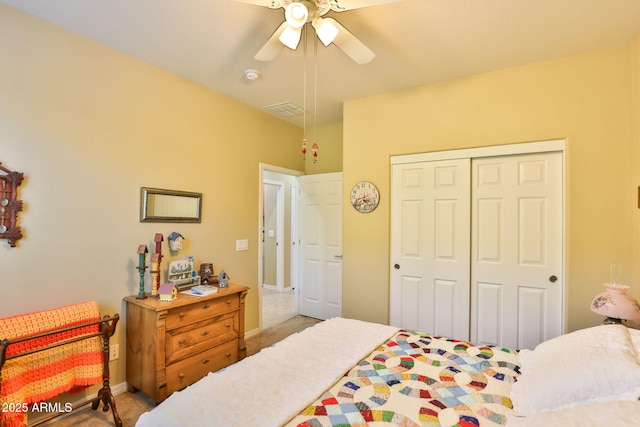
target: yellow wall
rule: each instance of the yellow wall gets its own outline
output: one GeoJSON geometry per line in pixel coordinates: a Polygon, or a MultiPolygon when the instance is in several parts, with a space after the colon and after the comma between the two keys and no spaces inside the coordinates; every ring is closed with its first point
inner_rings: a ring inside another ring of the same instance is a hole
{"type": "Polygon", "coordinates": [[[346,203],[344,209],[344,284],[343,299],[345,316],[381,322],[388,322],[389,284],[389,211],[390,155],[567,138],[566,189],[566,296],[566,330],[573,330],[598,323],[601,319],[589,310],[590,301],[608,279],[610,262],[622,263],[622,279],[633,285],[632,294],[640,295],[638,276],[633,274],[634,253],[633,220],[637,203],[633,152],[631,92],[633,47],[626,46],[545,62],[537,63],[347,102],[344,119],[344,192],[348,195],[353,183],[366,179],[378,185],[381,195],[380,205],[372,214],[360,215],[346,203]]]}
{"type": "MultiPolygon", "coordinates": [[[[177,231],[186,238],[181,252],[172,257],[165,240],[163,263],[192,254],[198,266],[203,260],[213,262],[216,272],[223,267],[234,282],[250,286],[247,302],[246,327],[249,331],[258,327],[258,214],[259,162],[296,170],[305,169],[298,147],[301,129],[160,69],[73,34],[0,4],[0,163],[26,175],[19,194],[26,207],[18,217],[25,235],[15,248],[9,248],[5,240],[0,240],[0,317],[96,299],[104,314],[125,313],[121,298],[138,292],[139,277],[136,270],[138,245],[147,244],[153,253],[153,234],[177,231]],[[143,186],[203,192],[202,224],[152,224],[139,222],[139,190],[143,186]],[[235,239],[249,239],[249,252],[235,252],[235,239]]],[[[125,381],[124,358],[111,363],[114,385],[125,381]]],[[[116,338],[124,355],[124,322],[120,323],[116,338]]]]}

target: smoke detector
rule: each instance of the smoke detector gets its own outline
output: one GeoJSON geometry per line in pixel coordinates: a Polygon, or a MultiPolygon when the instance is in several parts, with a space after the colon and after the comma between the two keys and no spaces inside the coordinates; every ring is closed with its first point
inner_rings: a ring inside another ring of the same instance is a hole
{"type": "Polygon", "coordinates": [[[245,76],[247,80],[254,81],[258,80],[260,77],[260,72],[254,69],[248,69],[244,71],[245,76]]]}

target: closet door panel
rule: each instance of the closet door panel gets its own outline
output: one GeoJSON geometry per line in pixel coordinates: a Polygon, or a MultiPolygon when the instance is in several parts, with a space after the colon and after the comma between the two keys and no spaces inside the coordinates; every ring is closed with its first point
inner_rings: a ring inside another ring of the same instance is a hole
{"type": "Polygon", "coordinates": [[[502,324],[503,300],[503,288],[501,284],[480,282],[477,285],[477,293],[475,297],[477,301],[478,312],[476,317],[478,334],[474,342],[483,343],[496,343],[500,341],[502,324]]]}
{"type": "Polygon", "coordinates": [[[519,314],[518,321],[518,339],[516,348],[521,349],[532,349],[544,340],[546,336],[544,327],[547,304],[545,302],[546,297],[545,291],[538,288],[520,287],[518,290],[518,310],[519,314]]]}
{"type": "Polygon", "coordinates": [[[462,339],[469,339],[469,245],[470,159],[396,165],[392,169],[391,238],[391,266],[390,323],[396,326],[419,329],[434,334],[462,339]]]}
{"type": "Polygon", "coordinates": [[[538,343],[562,334],[562,216],[562,155],[558,152],[477,159],[472,160],[472,210],[471,321],[471,340],[477,343],[515,348],[534,348],[538,343]],[[501,304],[488,303],[485,295],[487,283],[501,284],[501,304]],[[501,324],[497,328],[494,324],[496,317],[501,324]],[[490,310],[499,310],[494,315],[490,310]]]}
{"type": "Polygon", "coordinates": [[[478,200],[476,206],[478,227],[474,230],[477,235],[477,262],[490,263],[501,263],[503,258],[502,249],[502,236],[504,232],[503,223],[502,200],[489,198],[478,200]]]}

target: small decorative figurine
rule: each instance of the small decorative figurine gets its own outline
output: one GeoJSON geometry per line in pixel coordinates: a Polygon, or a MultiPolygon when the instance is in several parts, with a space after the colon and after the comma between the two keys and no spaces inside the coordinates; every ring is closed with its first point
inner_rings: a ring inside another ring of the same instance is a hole
{"type": "Polygon", "coordinates": [[[222,270],[221,271],[218,276],[218,287],[228,287],[229,277],[225,272],[226,271],[222,270]]]}
{"type": "Polygon", "coordinates": [[[177,289],[174,284],[169,283],[165,283],[160,286],[158,291],[159,301],[166,302],[171,302],[177,298],[177,289]]]}
{"type": "Polygon", "coordinates": [[[139,245],[137,252],[139,256],[139,264],[137,268],[139,272],[140,279],[139,290],[137,297],[137,299],[143,299],[147,297],[145,293],[144,284],[144,274],[147,267],[145,264],[145,260],[146,254],[148,250],[146,245],[139,245]]]}
{"type": "Polygon", "coordinates": [[[176,232],[172,232],[168,237],[169,246],[171,251],[178,251],[182,249],[182,243],[184,239],[184,237],[180,234],[176,232]]]}
{"type": "Polygon", "coordinates": [[[201,281],[203,285],[208,285],[212,282],[211,278],[214,274],[214,270],[213,265],[212,263],[208,263],[204,262],[200,264],[199,274],[201,277],[201,281]]]}

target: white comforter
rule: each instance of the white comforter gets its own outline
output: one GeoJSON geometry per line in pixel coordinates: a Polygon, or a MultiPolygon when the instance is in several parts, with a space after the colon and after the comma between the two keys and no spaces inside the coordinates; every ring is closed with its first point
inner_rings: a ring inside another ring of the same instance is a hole
{"type": "Polygon", "coordinates": [[[277,427],[284,424],[322,394],[360,360],[398,331],[395,327],[342,318],[330,319],[289,337],[269,348],[262,350],[257,357],[250,357],[219,372],[211,374],[184,390],[173,394],[157,407],[141,416],[135,426],[141,427],[184,426],[192,427],[201,425],[277,427]]]}

